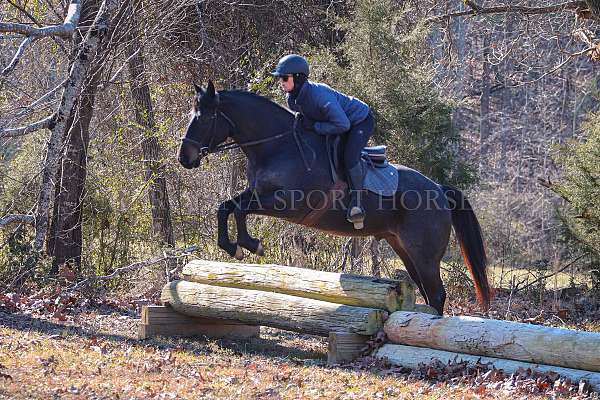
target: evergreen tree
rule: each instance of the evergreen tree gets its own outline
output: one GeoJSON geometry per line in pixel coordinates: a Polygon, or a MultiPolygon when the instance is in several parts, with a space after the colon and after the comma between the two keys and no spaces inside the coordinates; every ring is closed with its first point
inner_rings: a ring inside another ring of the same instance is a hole
{"type": "Polygon", "coordinates": [[[338,22],[338,28],[344,35],[338,53],[327,49],[308,49],[309,58],[313,67],[312,79],[325,81],[332,86],[362,99],[372,107],[377,117],[377,127],[373,142],[387,144],[393,161],[415,168],[442,183],[451,183],[464,187],[475,180],[472,169],[458,158],[457,152],[460,138],[451,121],[452,105],[441,98],[432,86],[432,73],[421,50],[426,48],[426,32],[402,27],[401,17],[408,11],[391,0],[357,0],[352,14],[338,22]],[[412,32],[405,35],[403,31],[412,32]]]}
{"type": "Polygon", "coordinates": [[[555,155],[555,160],[564,168],[564,175],[558,183],[550,187],[566,201],[566,205],[560,212],[561,218],[564,222],[570,237],[581,245],[585,251],[591,254],[598,264],[600,260],[600,114],[592,114],[584,126],[588,133],[587,139],[580,141],[571,141],[561,148],[555,155]]]}

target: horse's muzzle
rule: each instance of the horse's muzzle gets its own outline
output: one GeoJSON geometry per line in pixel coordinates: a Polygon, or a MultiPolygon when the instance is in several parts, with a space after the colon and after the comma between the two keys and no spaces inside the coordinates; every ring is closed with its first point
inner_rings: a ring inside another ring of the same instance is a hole
{"type": "Polygon", "coordinates": [[[182,159],[182,157],[179,157],[179,161],[182,166],[187,169],[192,169],[197,168],[201,165],[202,156],[198,155],[194,160],[190,162],[190,161],[182,159]]]}

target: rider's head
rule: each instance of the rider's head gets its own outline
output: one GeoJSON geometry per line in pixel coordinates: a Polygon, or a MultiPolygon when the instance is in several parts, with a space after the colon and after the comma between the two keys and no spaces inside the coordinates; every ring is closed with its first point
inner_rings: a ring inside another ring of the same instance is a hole
{"type": "Polygon", "coordinates": [[[275,70],[271,74],[277,77],[281,88],[287,92],[292,92],[296,86],[300,86],[309,76],[309,65],[306,59],[302,56],[295,54],[290,54],[280,59],[275,70]]]}

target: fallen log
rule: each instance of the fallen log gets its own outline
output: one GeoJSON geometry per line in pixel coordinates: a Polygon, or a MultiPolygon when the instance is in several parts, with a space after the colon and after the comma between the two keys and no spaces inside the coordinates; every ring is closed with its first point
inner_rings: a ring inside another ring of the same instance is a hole
{"type": "Polygon", "coordinates": [[[390,363],[412,369],[417,369],[420,365],[428,365],[434,360],[438,360],[445,364],[453,362],[467,362],[470,366],[477,363],[484,364],[489,364],[495,368],[501,370],[510,375],[517,372],[521,369],[535,371],[542,373],[554,372],[563,377],[569,379],[573,382],[578,382],[582,380],[586,380],[594,391],[600,391],[600,373],[561,367],[488,357],[478,356],[425,348],[393,344],[386,344],[374,353],[375,357],[381,359],[387,359],[390,363]]]}
{"type": "Polygon", "coordinates": [[[207,285],[194,282],[174,281],[164,287],[161,294],[161,301],[178,312],[190,316],[231,320],[253,325],[262,325],[316,335],[326,336],[331,332],[345,332],[366,335],[374,334],[383,327],[383,320],[388,314],[382,310],[343,305],[317,300],[298,297],[277,293],[207,285]]]}
{"type": "Polygon", "coordinates": [[[600,334],[595,333],[505,321],[462,316],[452,317],[443,317],[414,312],[399,311],[392,314],[383,327],[389,340],[394,343],[420,347],[424,347],[454,352],[493,357],[593,371],[600,371],[600,334]]]}
{"type": "Polygon", "coordinates": [[[183,268],[182,275],[184,280],[218,286],[274,292],[342,304],[372,308],[378,308],[393,312],[397,310],[414,310],[415,304],[415,287],[411,280],[392,280],[363,276],[344,274],[269,264],[260,265],[200,260],[193,260],[183,268]]]}

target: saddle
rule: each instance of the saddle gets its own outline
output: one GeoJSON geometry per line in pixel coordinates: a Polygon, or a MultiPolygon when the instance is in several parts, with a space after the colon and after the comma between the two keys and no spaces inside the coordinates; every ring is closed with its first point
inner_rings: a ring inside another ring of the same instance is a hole
{"type": "MultiPolygon", "coordinates": [[[[398,188],[398,169],[388,162],[385,145],[377,145],[379,146],[365,147],[361,153],[361,161],[365,172],[364,183],[364,188],[373,193],[383,196],[393,196],[396,192],[398,188]]],[[[343,168],[342,143],[342,135],[336,136],[327,136],[326,142],[332,180],[334,184],[339,181],[346,181],[345,173],[343,168]]]]}

